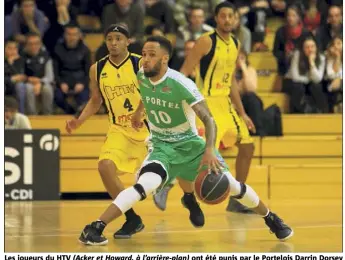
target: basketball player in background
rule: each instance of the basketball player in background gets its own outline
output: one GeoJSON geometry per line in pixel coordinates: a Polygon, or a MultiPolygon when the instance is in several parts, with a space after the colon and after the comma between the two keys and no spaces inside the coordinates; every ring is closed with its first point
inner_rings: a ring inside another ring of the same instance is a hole
{"type": "MultiPolygon", "coordinates": [[[[137,88],[138,84],[136,76],[140,65],[141,56],[130,53],[127,48],[129,44],[129,34],[128,27],[123,24],[116,24],[110,26],[105,33],[105,38],[106,44],[109,54],[92,65],[89,72],[90,80],[91,96],[86,106],[78,118],[67,121],[65,130],[69,133],[78,128],[89,118],[96,113],[104,102],[108,111],[110,125],[105,142],[102,147],[98,163],[98,169],[105,187],[113,200],[125,188],[118,176],[123,173],[135,173],[148,152],[144,141],[147,137],[149,133],[146,127],[142,127],[139,131],[135,131],[131,126],[131,116],[139,104],[140,99],[140,95],[137,88]]],[[[114,238],[129,238],[134,234],[142,230],[144,226],[140,217],[136,214],[132,208],[128,208],[124,213],[126,217],[126,221],[120,230],[114,233],[114,238]]]]}
{"type": "MultiPolygon", "coordinates": [[[[234,76],[235,76],[236,62],[241,43],[231,34],[232,27],[235,17],[235,8],[230,2],[223,2],[216,6],[215,13],[216,29],[203,35],[197,40],[195,45],[186,59],[180,71],[185,75],[190,76],[196,69],[196,84],[201,92],[204,96],[214,118],[218,128],[218,136],[215,147],[219,147],[221,140],[226,147],[231,147],[235,136],[238,153],[236,160],[236,180],[242,183],[246,182],[254,150],[253,140],[250,135],[248,129],[255,133],[255,126],[244,110],[234,76]]],[[[166,203],[168,191],[172,187],[167,185],[166,189],[155,195],[154,199],[156,206],[162,210],[166,209],[166,203]]],[[[235,196],[230,198],[227,210],[229,211],[243,213],[251,213],[251,211],[239,203],[235,196]]]]}
{"type": "Polygon", "coordinates": [[[194,195],[194,187],[193,183],[200,170],[207,170],[225,174],[229,181],[230,193],[237,196],[242,203],[253,210],[264,218],[266,224],[279,240],[285,240],[292,236],[293,232],[277,215],[273,213],[265,206],[251,187],[234,179],[216,148],[217,132],[217,127],[204,99],[193,81],[187,78],[181,73],[167,67],[172,53],[172,47],[169,40],[160,36],[153,36],[148,38],[143,47],[143,67],[138,73],[138,80],[142,101],[132,117],[132,126],[139,130],[142,125],[142,117],[145,108],[151,132],[150,139],[151,146],[148,155],[140,168],[137,183],[133,186],[123,190],[101,216],[95,221],[85,227],[79,238],[80,242],[87,245],[104,245],[109,242],[103,235],[103,231],[107,224],[120,216],[138,202],[177,178],[185,193],[180,202],[190,211],[190,221],[198,227],[202,227],[204,223],[204,217],[201,211],[194,211],[199,208],[194,195]],[[205,128],[206,141],[197,135],[195,120],[195,113],[203,123],[205,128]],[[199,222],[193,223],[196,217],[199,222]]]}

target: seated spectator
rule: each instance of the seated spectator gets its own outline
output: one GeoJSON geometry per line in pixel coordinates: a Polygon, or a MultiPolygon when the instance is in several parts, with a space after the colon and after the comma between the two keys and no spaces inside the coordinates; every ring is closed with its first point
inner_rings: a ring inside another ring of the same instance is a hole
{"type": "Polygon", "coordinates": [[[36,0],[36,4],[39,9],[43,11],[46,16],[49,20],[50,25],[43,38],[43,42],[45,46],[51,55],[53,55],[55,46],[59,39],[62,38],[64,31],[64,26],[70,23],[77,23],[77,17],[78,11],[76,7],[72,5],[70,0],[57,0],[53,1],[41,0],[36,0]]]}
{"type": "Polygon", "coordinates": [[[19,113],[25,113],[26,92],[27,88],[27,84],[25,83],[27,79],[26,75],[24,73],[24,66],[25,62],[23,58],[19,55],[18,48],[18,43],[13,40],[8,40],[5,44],[5,62],[4,66],[5,80],[5,95],[16,96],[19,101],[19,113]]]}
{"type": "Polygon", "coordinates": [[[130,40],[129,51],[134,53],[141,54],[142,45],[142,41],[144,34],[144,11],[138,2],[133,2],[133,0],[114,0],[114,3],[104,6],[102,16],[103,24],[104,28],[108,28],[112,24],[120,23],[124,23],[128,26],[131,33],[130,40]]]}
{"type": "Polygon", "coordinates": [[[56,45],[54,59],[54,66],[56,82],[55,100],[56,104],[68,114],[75,114],[77,110],[87,102],[89,97],[89,69],[91,65],[91,56],[90,51],[81,38],[81,32],[78,26],[72,24],[65,27],[64,40],[56,45]],[[77,109],[76,109],[66,101],[69,95],[73,96],[77,105],[77,109]]]}
{"type": "Polygon", "coordinates": [[[53,64],[52,60],[43,46],[41,39],[39,34],[31,33],[26,36],[26,42],[23,57],[25,61],[25,74],[27,77],[28,86],[27,87],[27,114],[38,114],[38,111],[36,107],[36,97],[41,97],[42,107],[41,114],[52,114],[53,110],[53,87],[54,79],[53,64]]]}
{"type": "Polygon", "coordinates": [[[189,23],[184,26],[180,26],[178,29],[176,44],[176,49],[177,55],[180,59],[184,57],[184,44],[186,41],[193,40],[197,40],[201,35],[214,29],[214,28],[206,24],[205,23],[205,14],[202,8],[198,7],[192,7],[188,16],[188,22],[189,23]]]}
{"type": "Polygon", "coordinates": [[[243,25],[241,23],[241,17],[239,11],[236,11],[235,14],[234,24],[234,28],[232,32],[239,40],[244,51],[249,54],[251,51],[252,41],[251,37],[251,33],[249,29],[243,25]]]}
{"type": "Polygon", "coordinates": [[[12,97],[5,97],[4,101],[5,111],[5,116],[4,114],[5,120],[5,129],[31,129],[31,125],[29,120],[27,116],[23,114],[18,112],[18,104],[16,100],[12,97]]]}
{"type": "Polygon", "coordinates": [[[337,36],[332,39],[330,43],[326,53],[327,60],[325,77],[326,79],[327,90],[329,93],[329,100],[330,110],[334,112],[334,107],[342,103],[343,84],[342,81],[343,76],[342,75],[342,60],[343,42],[341,37],[337,36]]]}
{"type": "Polygon", "coordinates": [[[145,26],[158,26],[158,25],[163,29],[163,33],[168,37],[168,36],[176,33],[175,24],[173,13],[173,11],[169,4],[166,1],[162,0],[144,0],[145,6],[145,26]]]}
{"type": "Polygon", "coordinates": [[[300,48],[294,52],[289,70],[285,77],[283,84],[283,91],[290,96],[290,113],[320,112],[324,113],[328,112],[328,107],[326,95],[323,91],[322,82],[324,74],[326,61],[325,60],[325,56],[321,54],[314,38],[311,36],[303,40],[300,48]],[[306,94],[309,92],[313,100],[312,101],[314,104],[309,103],[306,94]]]}
{"type": "Polygon", "coordinates": [[[310,34],[305,28],[303,28],[301,12],[297,6],[292,5],[288,9],[286,15],[286,20],[285,24],[277,30],[275,37],[274,44],[273,53],[277,60],[278,66],[278,75],[285,75],[289,68],[291,59],[293,52],[302,40],[310,34]]]}
{"type": "Polygon", "coordinates": [[[342,14],[342,10],[339,6],[333,5],[335,6],[330,6],[328,12],[327,24],[323,25],[317,30],[316,34],[316,38],[321,51],[325,51],[332,38],[338,35],[342,37],[343,33],[342,14]]]}
{"type": "Polygon", "coordinates": [[[253,51],[268,51],[268,46],[264,44],[265,36],[266,34],[267,18],[270,14],[270,8],[269,4],[267,0],[253,0],[251,4],[249,13],[247,15],[248,20],[247,25],[251,32],[252,33],[253,51]]]}
{"type": "Polygon", "coordinates": [[[257,85],[257,73],[254,67],[249,64],[247,55],[243,48],[239,52],[236,65],[235,78],[239,91],[241,95],[243,105],[245,110],[248,115],[252,120],[255,126],[256,130],[255,135],[261,136],[265,135],[263,120],[263,103],[261,99],[256,95],[257,85]]]}
{"type": "Polygon", "coordinates": [[[11,27],[12,31],[10,35],[13,35],[18,43],[24,44],[26,40],[26,34],[30,33],[34,33],[42,37],[48,27],[48,21],[43,12],[38,9],[37,8],[34,0],[22,0],[19,9],[13,11],[11,15],[11,27]]]}
{"type": "Polygon", "coordinates": [[[203,13],[206,23],[214,27],[215,27],[214,15],[215,7],[220,3],[225,1],[223,0],[177,0],[175,1],[174,10],[174,17],[177,23],[177,27],[186,27],[188,24],[187,18],[189,15],[192,7],[198,6],[199,7],[203,10],[203,13]]]}
{"type": "Polygon", "coordinates": [[[321,24],[326,21],[326,15],[328,7],[326,3],[322,0],[307,0],[304,6],[305,10],[304,18],[303,21],[306,28],[308,30],[314,34],[315,35],[316,34],[316,30],[320,25],[321,24]]]}

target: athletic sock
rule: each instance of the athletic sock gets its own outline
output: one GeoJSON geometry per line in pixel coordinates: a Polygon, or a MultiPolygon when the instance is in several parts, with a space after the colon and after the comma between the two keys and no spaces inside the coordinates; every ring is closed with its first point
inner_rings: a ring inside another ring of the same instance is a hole
{"type": "Polygon", "coordinates": [[[132,208],[130,209],[129,210],[125,212],[126,219],[129,220],[134,219],[132,218],[137,218],[138,216],[134,211],[132,208]]]}

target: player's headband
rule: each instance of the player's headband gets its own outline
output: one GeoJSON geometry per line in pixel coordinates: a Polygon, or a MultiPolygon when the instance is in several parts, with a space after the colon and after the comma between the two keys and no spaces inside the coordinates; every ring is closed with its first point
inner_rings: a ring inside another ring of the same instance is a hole
{"type": "Polygon", "coordinates": [[[111,32],[117,32],[121,33],[127,37],[128,39],[129,37],[129,31],[126,29],[118,25],[111,25],[105,32],[105,36],[106,36],[111,32]]]}

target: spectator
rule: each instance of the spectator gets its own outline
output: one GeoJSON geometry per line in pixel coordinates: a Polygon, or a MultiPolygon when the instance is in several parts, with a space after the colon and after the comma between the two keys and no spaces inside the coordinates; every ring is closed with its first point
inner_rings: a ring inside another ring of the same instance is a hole
{"type": "Polygon", "coordinates": [[[55,103],[68,114],[73,114],[77,112],[67,101],[67,96],[70,95],[74,96],[78,109],[89,99],[89,88],[88,84],[89,80],[89,69],[91,65],[91,55],[88,48],[81,39],[81,32],[78,26],[72,24],[65,27],[64,37],[64,41],[56,45],[55,54],[54,68],[56,80],[55,103]]]}
{"type": "Polygon", "coordinates": [[[26,38],[26,42],[23,57],[25,61],[25,73],[27,77],[28,86],[27,87],[27,114],[37,114],[38,112],[36,106],[36,97],[41,96],[42,106],[42,114],[52,114],[53,108],[53,83],[54,81],[53,64],[51,59],[44,47],[43,47],[40,35],[33,33],[29,33],[26,38]]]}
{"type": "Polygon", "coordinates": [[[43,38],[43,41],[45,46],[51,55],[53,55],[56,44],[60,38],[62,38],[64,31],[64,26],[70,23],[77,23],[77,16],[78,12],[77,8],[72,5],[69,0],[57,0],[53,1],[41,0],[36,0],[36,4],[39,9],[42,10],[49,19],[50,25],[49,29],[46,32],[43,38]]]}
{"type": "Polygon", "coordinates": [[[5,107],[5,116],[4,114],[5,120],[5,129],[31,129],[31,125],[29,120],[27,116],[23,114],[18,112],[18,104],[16,100],[12,97],[5,97],[4,103],[5,107]]]}
{"type": "Polygon", "coordinates": [[[147,29],[147,26],[160,26],[163,28],[163,32],[165,35],[170,34],[176,34],[175,23],[172,9],[166,1],[162,0],[144,0],[145,4],[146,13],[145,16],[145,25],[147,29]]]}
{"type": "Polygon", "coordinates": [[[184,58],[184,44],[186,41],[193,40],[197,40],[201,35],[205,33],[213,30],[214,28],[206,24],[205,23],[205,14],[202,8],[198,7],[191,7],[190,12],[188,18],[188,24],[184,26],[179,26],[178,31],[176,45],[177,56],[180,58],[184,58]]]}
{"type": "Polygon", "coordinates": [[[255,135],[264,136],[265,134],[263,119],[263,103],[261,99],[256,95],[257,85],[257,73],[255,69],[249,63],[247,55],[243,48],[239,52],[236,65],[235,78],[237,85],[241,95],[243,105],[246,112],[251,119],[252,119],[256,129],[255,135]]]}
{"type": "Polygon", "coordinates": [[[239,40],[242,46],[242,47],[246,53],[250,53],[252,44],[251,33],[249,29],[243,25],[241,23],[241,19],[239,11],[236,11],[235,14],[234,26],[233,33],[239,40]]]}
{"type": "Polygon", "coordinates": [[[269,4],[267,0],[253,0],[251,4],[250,10],[248,14],[247,13],[248,21],[247,25],[251,32],[252,33],[253,51],[268,51],[268,46],[264,44],[265,37],[266,33],[267,19],[268,15],[270,15],[270,8],[269,4]]]}
{"type": "Polygon", "coordinates": [[[277,60],[278,66],[278,75],[285,75],[289,68],[290,61],[292,56],[293,52],[302,40],[310,34],[303,26],[301,18],[301,12],[298,7],[293,5],[288,8],[286,15],[286,23],[281,27],[276,32],[274,44],[273,53],[277,60]]]}
{"type": "Polygon", "coordinates": [[[24,59],[19,55],[18,48],[18,44],[13,40],[8,40],[5,44],[5,62],[4,66],[5,80],[5,95],[9,95],[16,96],[19,101],[19,110],[21,113],[25,113],[25,106],[26,96],[27,84],[25,83],[27,79],[26,75],[24,73],[24,59]]]}
{"type": "Polygon", "coordinates": [[[335,106],[342,102],[343,85],[342,80],[343,76],[342,69],[342,60],[343,42],[341,37],[337,36],[332,39],[330,43],[326,53],[327,59],[325,79],[326,78],[327,91],[329,92],[329,98],[330,110],[334,112],[334,106],[335,106]]]}
{"type": "Polygon", "coordinates": [[[316,34],[316,30],[320,25],[321,24],[326,21],[326,14],[328,6],[327,5],[323,0],[307,0],[304,6],[305,10],[304,21],[305,28],[314,34],[315,35],[316,34]]]}
{"type": "Polygon", "coordinates": [[[177,23],[178,27],[186,27],[188,24],[187,18],[186,18],[188,13],[190,13],[190,8],[193,7],[197,6],[201,8],[204,12],[204,16],[207,23],[213,26],[215,26],[213,19],[214,12],[215,8],[219,3],[224,2],[224,0],[176,0],[174,11],[174,17],[177,23]]]}
{"type": "Polygon", "coordinates": [[[34,33],[43,37],[45,32],[48,27],[48,21],[43,12],[38,9],[37,8],[34,0],[21,0],[20,8],[14,11],[11,16],[12,32],[16,40],[20,43],[24,44],[26,39],[26,34],[30,33],[34,33]]]}
{"type": "Polygon", "coordinates": [[[126,23],[131,33],[130,44],[129,48],[130,52],[138,53],[141,54],[142,41],[144,34],[144,11],[138,2],[133,3],[133,0],[114,0],[114,4],[109,4],[104,7],[102,16],[103,18],[103,24],[104,28],[108,28],[111,24],[122,23],[126,23]]]}
{"type": "Polygon", "coordinates": [[[332,38],[338,35],[342,37],[343,33],[342,15],[342,11],[340,7],[335,5],[329,7],[328,13],[327,24],[323,25],[317,30],[316,34],[316,38],[321,51],[325,51],[332,38]]]}
{"type": "Polygon", "coordinates": [[[326,63],[324,55],[320,53],[315,40],[314,37],[310,36],[303,40],[300,48],[294,52],[291,64],[289,71],[286,75],[283,84],[283,91],[290,96],[290,112],[295,113],[313,112],[308,110],[308,107],[313,105],[307,103],[306,93],[310,93],[316,108],[315,112],[321,112],[326,113],[328,110],[327,100],[323,91],[322,82],[326,63]]]}

